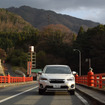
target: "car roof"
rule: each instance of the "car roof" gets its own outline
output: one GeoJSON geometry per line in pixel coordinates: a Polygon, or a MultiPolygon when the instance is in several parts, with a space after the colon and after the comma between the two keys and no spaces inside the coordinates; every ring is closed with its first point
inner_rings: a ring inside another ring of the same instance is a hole
{"type": "Polygon", "coordinates": [[[67,65],[46,65],[46,67],[55,67],[53,66],[60,67],[70,67],[67,65]]]}

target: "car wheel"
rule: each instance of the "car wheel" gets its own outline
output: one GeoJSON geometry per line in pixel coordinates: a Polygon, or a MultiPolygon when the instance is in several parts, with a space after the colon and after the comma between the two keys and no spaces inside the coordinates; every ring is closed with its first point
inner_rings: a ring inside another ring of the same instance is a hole
{"type": "Polygon", "coordinates": [[[39,94],[42,95],[45,93],[45,89],[39,89],[39,94]]]}
{"type": "Polygon", "coordinates": [[[75,90],[71,90],[70,92],[69,90],[70,95],[74,95],[75,94],[75,90]]]}

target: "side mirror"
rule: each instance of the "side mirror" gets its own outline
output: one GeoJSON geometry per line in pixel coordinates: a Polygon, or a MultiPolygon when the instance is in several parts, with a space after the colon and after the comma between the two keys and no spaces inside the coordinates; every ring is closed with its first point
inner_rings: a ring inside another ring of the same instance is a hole
{"type": "Polygon", "coordinates": [[[73,73],[71,74],[76,75],[76,72],[74,71],[71,72],[73,73]]]}
{"type": "Polygon", "coordinates": [[[42,75],[42,71],[39,71],[38,74],[41,75],[42,75]]]}

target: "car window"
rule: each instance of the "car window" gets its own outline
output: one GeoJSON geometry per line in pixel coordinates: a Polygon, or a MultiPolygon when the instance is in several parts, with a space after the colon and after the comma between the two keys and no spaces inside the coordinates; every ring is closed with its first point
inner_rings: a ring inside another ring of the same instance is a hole
{"type": "Polygon", "coordinates": [[[56,66],[52,67],[47,67],[45,71],[45,73],[50,74],[70,74],[71,72],[70,68],[68,67],[61,67],[56,66]]]}

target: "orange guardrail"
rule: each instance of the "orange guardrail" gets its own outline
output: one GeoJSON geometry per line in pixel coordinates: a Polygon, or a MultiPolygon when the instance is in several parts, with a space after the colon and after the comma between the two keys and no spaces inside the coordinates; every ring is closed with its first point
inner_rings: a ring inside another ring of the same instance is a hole
{"type": "Polygon", "coordinates": [[[33,77],[13,77],[9,75],[5,76],[0,76],[0,83],[10,83],[23,82],[33,81],[33,77]]]}
{"type": "Polygon", "coordinates": [[[95,87],[104,88],[105,86],[105,73],[95,74],[91,71],[90,72],[89,71],[87,75],[80,76],[76,75],[75,78],[76,83],[85,85],[95,87]]]}
{"type": "Polygon", "coordinates": [[[94,77],[94,87],[98,87],[101,88],[105,87],[105,73],[100,73],[102,74],[95,74],[94,77]]]}

